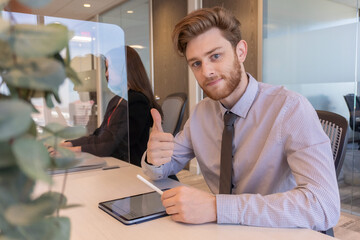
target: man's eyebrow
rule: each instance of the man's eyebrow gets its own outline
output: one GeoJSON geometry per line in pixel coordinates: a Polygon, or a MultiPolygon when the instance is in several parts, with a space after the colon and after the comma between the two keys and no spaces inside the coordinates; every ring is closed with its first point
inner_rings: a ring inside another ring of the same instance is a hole
{"type": "MultiPolygon", "coordinates": [[[[216,47],[212,49],[204,54],[204,56],[210,55],[210,54],[219,49],[221,49],[221,47],[216,47]]],[[[193,58],[187,59],[187,62],[189,62],[197,60],[197,58],[195,57],[193,58]]]]}

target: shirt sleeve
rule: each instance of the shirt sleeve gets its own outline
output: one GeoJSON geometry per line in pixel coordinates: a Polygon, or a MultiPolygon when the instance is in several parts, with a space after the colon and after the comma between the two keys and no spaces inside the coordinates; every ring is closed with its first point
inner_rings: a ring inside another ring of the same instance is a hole
{"type": "Polygon", "coordinates": [[[71,142],[73,146],[82,146],[80,145],[85,144],[89,141],[87,141],[87,136],[83,136],[85,137],[76,138],[78,139],[68,140],[64,142],[71,142]]]}
{"type": "Polygon", "coordinates": [[[149,178],[153,180],[157,180],[165,178],[164,175],[164,170],[165,166],[164,165],[158,166],[156,166],[149,164],[145,161],[147,152],[145,151],[142,157],[141,162],[141,166],[143,171],[149,178]]]}
{"type": "Polygon", "coordinates": [[[316,113],[310,103],[304,98],[295,98],[286,105],[282,114],[282,123],[280,129],[278,141],[280,141],[284,147],[284,154],[296,182],[296,187],[288,191],[266,195],[254,194],[224,195],[216,195],[217,211],[217,222],[268,227],[293,227],[308,228],[316,230],[326,230],[336,225],[340,215],[340,202],[337,182],[331,148],[329,139],[322,129],[316,113]]]}
{"type": "Polygon", "coordinates": [[[86,138],[86,142],[80,143],[82,152],[87,152],[101,157],[106,156],[110,156],[114,153],[115,149],[119,147],[120,144],[126,145],[127,150],[127,134],[128,136],[127,129],[127,103],[123,100],[113,113],[110,120],[109,124],[104,127],[101,132],[97,135],[91,135],[86,138]]]}

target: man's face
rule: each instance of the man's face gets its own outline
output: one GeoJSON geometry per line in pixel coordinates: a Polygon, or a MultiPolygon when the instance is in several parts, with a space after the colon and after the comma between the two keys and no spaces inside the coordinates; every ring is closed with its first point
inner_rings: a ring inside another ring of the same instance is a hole
{"type": "Polygon", "coordinates": [[[212,28],[188,42],[186,52],[185,54],[189,65],[193,72],[200,86],[209,97],[215,100],[220,100],[229,96],[240,83],[241,75],[241,67],[234,49],[229,41],[223,37],[220,30],[216,28],[212,28]]]}

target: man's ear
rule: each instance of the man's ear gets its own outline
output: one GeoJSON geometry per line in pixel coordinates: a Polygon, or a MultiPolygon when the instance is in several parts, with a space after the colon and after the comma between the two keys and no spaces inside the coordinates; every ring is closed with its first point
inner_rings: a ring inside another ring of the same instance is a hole
{"type": "Polygon", "coordinates": [[[239,41],[236,47],[236,54],[238,58],[239,62],[243,63],[245,61],[247,54],[247,42],[244,40],[240,40],[242,41],[239,41]]]}

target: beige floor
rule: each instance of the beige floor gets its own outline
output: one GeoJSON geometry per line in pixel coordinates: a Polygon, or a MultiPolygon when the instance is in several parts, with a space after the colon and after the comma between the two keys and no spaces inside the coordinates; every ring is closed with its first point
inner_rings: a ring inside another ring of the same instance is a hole
{"type": "MultiPolygon", "coordinates": [[[[342,240],[360,240],[360,217],[342,211],[340,219],[334,230],[335,237],[342,240]]],[[[182,183],[201,189],[205,191],[210,191],[206,184],[202,176],[203,175],[198,175],[194,174],[187,170],[183,170],[176,175],[182,183]]]]}

